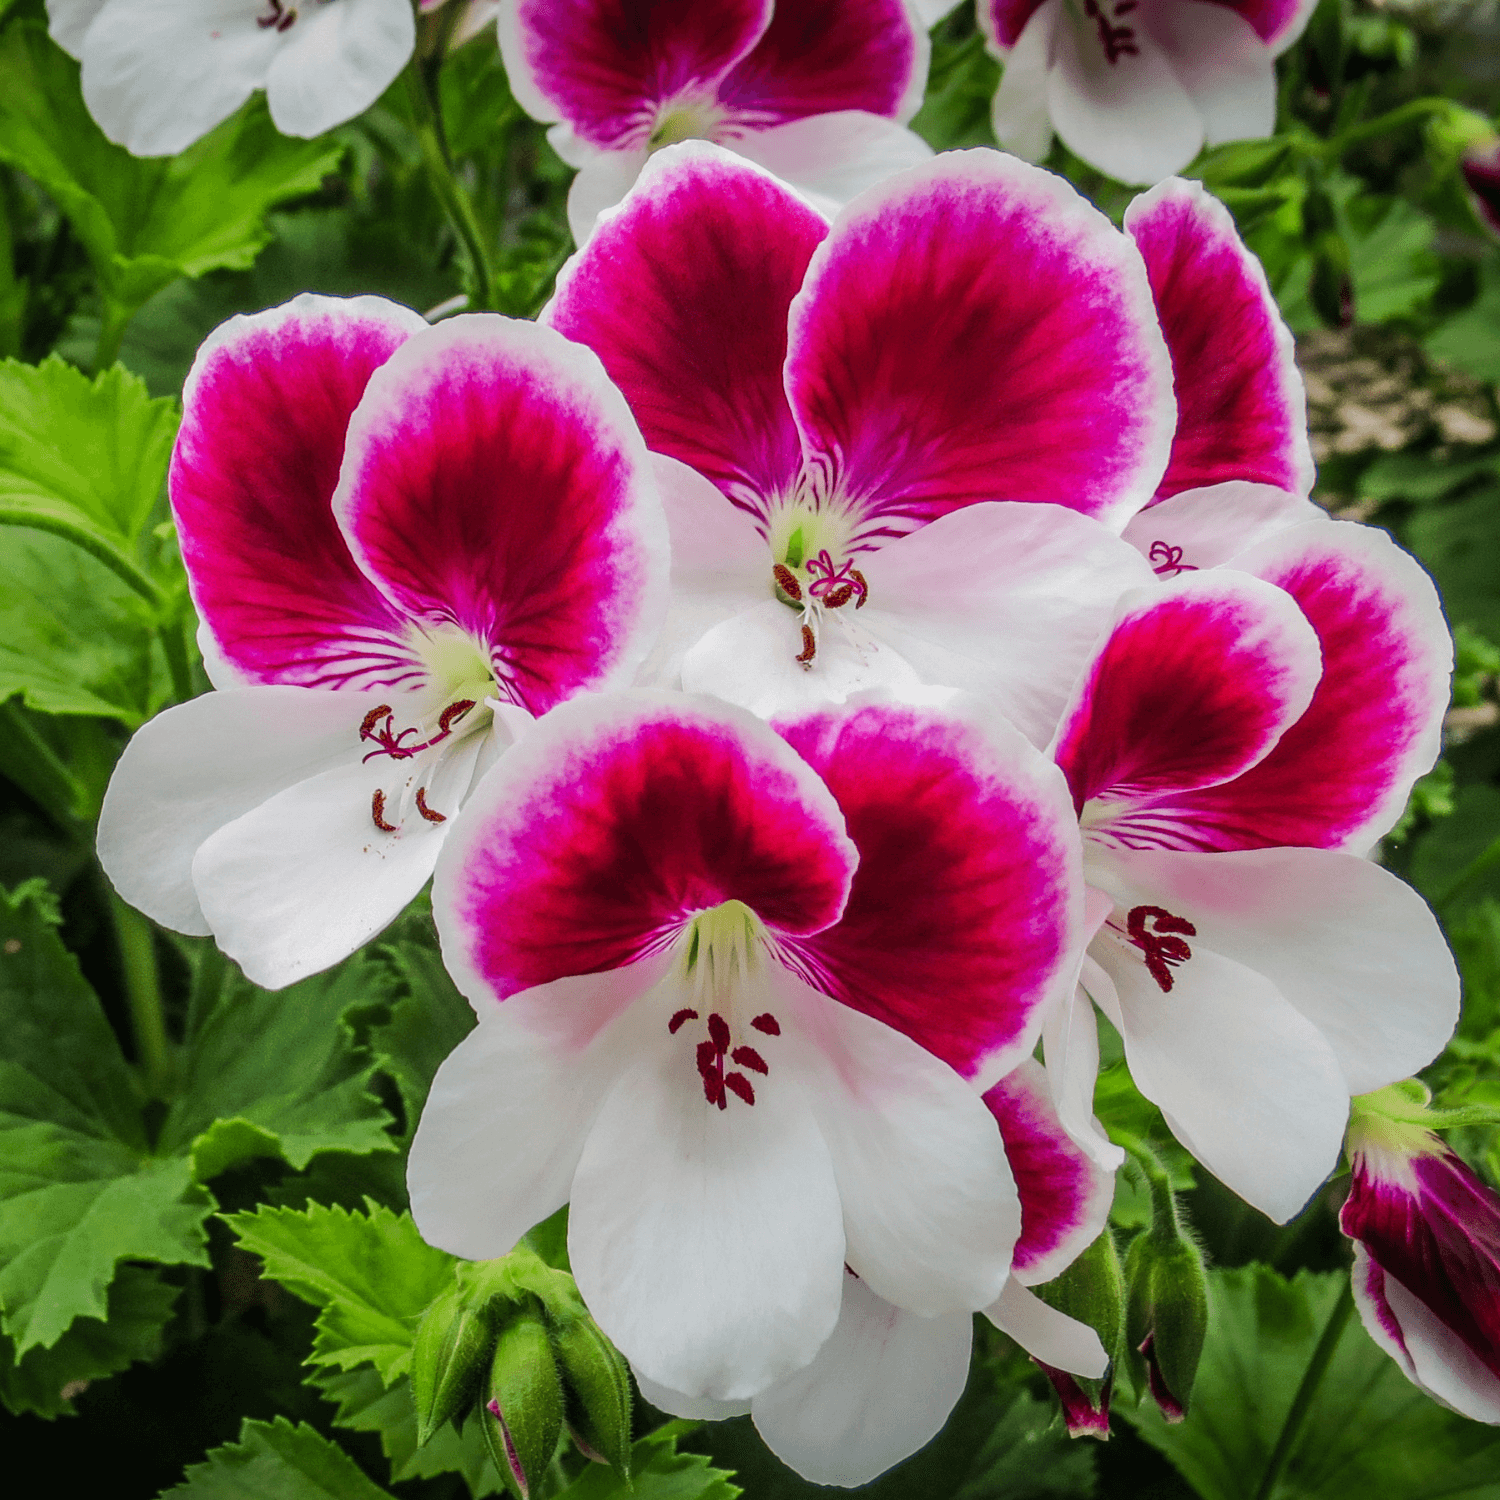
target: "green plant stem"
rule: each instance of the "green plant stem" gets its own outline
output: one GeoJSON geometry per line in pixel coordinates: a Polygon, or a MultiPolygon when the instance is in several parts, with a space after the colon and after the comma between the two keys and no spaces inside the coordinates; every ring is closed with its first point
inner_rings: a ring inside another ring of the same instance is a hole
{"type": "Polygon", "coordinates": [[[1432,904],[1439,910],[1444,910],[1454,898],[1481,876],[1500,864],[1500,839],[1497,839],[1473,860],[1434,897],[1432,904]]]}
{"type": "Polygon", "coordinates": [[[117,576],[155,608],[162,606],[161,590],[137,565],[106,537],[95,531],[58,516],[26,506],[6,505],[0,501],[0,525],[13,525],[29,527],[63,537],[87,552],[113,571],[117,576]]]}
{"type": "Polygon", "coordinates": [[[120,351],[127,326],[136,309],[119,303],[105,295],[100,333],[96,346],[93,369],[95,375],[101,374],[115,363],[120,351]]]}
{"type": "Polygon", "coordinates": [[[1144,1177],[1152,1198],[1153,1212],[1152,1232],[1161,1233],[1169,1231],[1174,1235],[1178,1229],[1175,1198],[1170,1175],[1153,1149],[1143,1140],[1129,1132],[1111,1128],[1110,1138],[1129,1155],[1144,1177]]]}
{"type": "Polygon", "coordinates": [[[111,887],[109,898],[123,974],[138,1065],[149,1097],[163,1099],[170,1096],[174,1072],[172,1048],[167,1034],[153,934],[149,921],[123,901],[111,887]]]}
{"type": "Polygon", "coordinates": [[[0,744],[3,748],[7,774],[40,806],[59,829],[84,849],[92,846],[92,832],[75,810],[88,804],[87,793],[67,766],[31,723],[16,701],[0,703],[0,744]]]}
{"type": "Polygon", "coordinates": [[[1411,101],[1385,114],[1352,127],[1326,141],[1326,150],[1328,155],[1339,156],[1350,147],[1364,140],[1383,135],[1417,122],[1430,115],[1445,112],[1452,107],[1450,101],[1441,98],[1429,97],[1411,101]]]}
{"type": "Polygon", "coordinates": [[[1318,1388],[1326,1372],[1354,1306],[1352,1280],[1346,1280],[1297,1390],[1257,1491],[1253,1500],[1269,1500],[1284,1471],[1318,1388]]]}
{"type": "Polygon", "coordinates": [[[160,623],[158,632],[173,686],[174,702],[184,703],[194,696],[190,664],[180,619],[173,619],[160,623]]]}

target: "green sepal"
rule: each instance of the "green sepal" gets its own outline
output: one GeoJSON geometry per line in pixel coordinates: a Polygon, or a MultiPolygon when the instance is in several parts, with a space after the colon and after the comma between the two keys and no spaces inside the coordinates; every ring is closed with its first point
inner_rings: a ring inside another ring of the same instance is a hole
{"type": "Polygon", "coordinates": [[[632,1440],[632,1396],[629,1372],[624,1360],[591,1317],[584,1315],[561,1322],[554,1330],[554,1348],[567,1385],[568,1403],[571,1424],[584,1449],[599,1456],[628,1481],[632,1440]]]}
{"type": "Polygon", "coordinates": [[[529,1500],[530,1493],[550,1465],[561,1435],[564,1413],[562,1385],[547,1326],[539,1307],[533,1303],[514,1312],[498,1331],[486,1391],[483,1430],[491,1457],[508,1491],[520,1500],[529,1500]]]}
{"type": "Polygon", "coordinates": [[[419,1445],[425,1445],[448,1420],[458,1427],[475,1403],[494,1348],[495,1319],[489,1300],[471,1300],[457,1284],[434,1300],[423,1313],[415,1336],[411,1370],[412,1388],[417,1417],[419,1445]]]}
{"type": "Polygon", "coordinates": [[[1174,1221],[1171,1234],[1161,1232],[1157,1224],[1136,1237],[1126,1255],[1124,1272],[1127,1288],[1126,1335],[1139,1385],[1145,1384],[1170,1422],[1181,1419],[1187,1412],[1208,1325],[1207,1278],[1200,1250],[1174,1221]]]}
{"type": "Polygon", "coordinates": [[[1070,1265],[1053,1280],[1030,1289],[1049,1306],[1095,1329],[1112,1364],[1103,1376],[1095,1379],[1076,1375],[1072,1377],[1097,1408],[1113,1383],[1115,1373],[1126,1361],[1126,1299],[1124,1275],[1113,1232],[1107,1227],[1070,1265]]]}

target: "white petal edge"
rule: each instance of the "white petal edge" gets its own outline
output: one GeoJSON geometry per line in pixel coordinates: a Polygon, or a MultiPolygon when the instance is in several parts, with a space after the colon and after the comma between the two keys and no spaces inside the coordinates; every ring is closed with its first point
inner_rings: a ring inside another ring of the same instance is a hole
{"type": "Polygon", "coordinates": [[[1085,1378],[1101,1378],[1108,1368],[1109,1358],[1095,1330],[1088,1325],[1052,1308],[1033,1292],[1012,1278],[1006,1285],[997,1301],[983,1311],[988,1319],[1041,1362],[1085,1378]]]}

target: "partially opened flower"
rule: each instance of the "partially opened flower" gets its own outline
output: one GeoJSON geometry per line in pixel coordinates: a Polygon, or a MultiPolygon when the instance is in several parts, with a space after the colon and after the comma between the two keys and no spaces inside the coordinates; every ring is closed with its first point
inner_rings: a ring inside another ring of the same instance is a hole
{"type": "Polygon", "coordinates": [[[577,692],[630,680],[660,618],[667,545],[647,454],[623,402],[589,353],[543,328],[490,315],[459,317],[429,329],[418,315],[380,300],[303,297],[270,312],[229,320],[201,349],[184,390],[184,417],[170,471],[171,499],[210,675],[219,690],[158,715],[126,747],[106,797],[98,833],[101,862],[123,896],[168,928],[214,936],[256,982],[275,989],[339,960],[383,928],[424,884],[471,783],[528,722],[577,692]]]}
{"type": "Polygon", "coordinates": [[[1184,169],[1205,145],[1271,135],[1275,125],[1275,58],[1298,38],[1316,6],[1313,0],[1069,0],[979,0],[978,16],[991,50],[1006,65],[993,107],[993,122],[1000,144],[1031,160],[1040,160],[1049,150],[1054,131],[1075,155],[1121,182],[1150,184],[1184,169]]]}
{"type": "Polygon", "coordinates": [[[879,684],[939,683],[986,693],[1038,744],[1047,742],[1067,692],[1122,589],[1150,580],[1115,533],[1158,489],[1176,421],[1169,366],[1143,264],[1132,243],[1060,179],[990,150],[949,153],[865,193],[829,225],[767,173],[708,144],[689,143],[653,158],[633,192],[564,270],[543,321],[595,349],[630,403],[661,462],[673,544],[672,612],[648,669],[650,680],[718,693],[766,714],[879,684]]]}
{"type": "Polygon", "coordinates": [[[1005,1286],[1022,1223],[1001,1137],[978,1092],[1030,1053],[1045,1005],[1072,971],[1078,900],[1076,831],[1057,772],[999,718],[885,702],[833,708],[776,732],[746,712],[705,696],[639,693],[576,699],[537,723],[477,789],[439,864],[433,899],[446,964],[480,1016],[478,1025],[437,1072],[408,1166],[414,1217],[429,1241],[469,1258],[497,1256],[567,1201],[571,1268],[595,1318],[645,1379],[689,1399],[744,1402],[813,1361],[838,1324],[847,1266],[877,1298],[930,1319],[989,1306],[1005,1286]]]}
{"type": "Polygon", "coordinates": [[[1082,983],[1120,1031],[1132,1077],[1187,1147],[1234,1191],[1280,1222],[1294,1214],[1337,1162],[1350,1095],[1381,1087],[1422,1067],[1441,1049],[1458,1015],[1458,977],[1433,916],[1412,890],[1358,854],[1398,815],[1413,779],[1431,762],[1433,721],[1446,697],[1447,637],[1426,577],[1379,532],[1324,521],[1292,528],[1227,567],[1192,572],[1121,598],[1116,624],[1077,687],[1055,747],[1082,821],[1087,882],[1104,896],[1082,983]],[[1276,576],[1285,563],[1291,592],[1251,576],[1276,576]]]}
{"type": "Polygon", "coordinates": [[[583,245],[601,212],[620,201],[653,151],[687,139],[711,140],[755,160],[832,210],[872,183],[932,155],[929,146],[904,126],[923,101],[929,44],[903,0],[721,0],[709,5],[686,0],[503,0],[499,21],[500,44],[515,98],[535,119],[558,123],[548,138],[563,160],[580,170],[569,195],[568,214],[576,242],[583,245]]]}
{"type": "MultiPolygon", "coordinates": [[[[681,1417],[713,1420],[749,1412],[766,1444],[788,1465],[815,1484],[861,1485],[916,1451],[940,1431],[968,1382],[973,1318],[962,1310],[927,1318],[904,1310],[879,1296],[846,1267],[838,1324],[811,1363],[742,1403],[693,1400],[638,1375],[643,1393],[654,1405],[681,1417]]],[[[1011,1278],[984,1314],[1037,1358],[1059,1372],[1099,1378],[1109,1360],[1094,1330],[1041,1301],[1026,1287],[1054,1277],[1100,1233],[1109,1210],[1114,1182],[1073,1143],[1056,1118],[1039,1065],[1028,1058],[983,1096],[999,1126],[1020,1200],[1021,1232],[1014,1251],[1011,1278]]]]}
{"type": "Polygon", "coordinates": [[[1353,1173],[1349,1195],[1340,1213],[1340,1227],[1355,1243],[1353,1294],[1366,1330],[1414,1383],[1448,1407],[1479,1421],[1500,1425],[1500,1200],[1433,1131],[1362,1105],[1381,1103],[1359,1099],[1351,1118],[1348,1147],[1353,1173]]]}
{"type": "Polygon", "coordinates": [[[256,89],[265,89],[273,123],[286,135],[312,137],[368,109],[403,68],[415,45],[415,25],[410,0],[101,0],[47,0],[51,36],[82,63],[82,90],[88,109],[108,137],[139,156],[171,155],[183,150],[240,107],[256,89]]]}

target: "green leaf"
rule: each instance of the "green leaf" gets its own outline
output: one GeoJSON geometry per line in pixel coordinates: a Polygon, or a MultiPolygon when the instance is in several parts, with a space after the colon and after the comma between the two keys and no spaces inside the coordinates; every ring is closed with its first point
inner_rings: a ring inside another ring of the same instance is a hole
{"type": "Polygon", "coordinates": [[[44,893],[34,885],[0,896],[0,1029],[7,1041],[0,1069],[0,1327],[14,1339],[18,1357],[36,1346],[51,1348],[78,1317],[106,1318],[106,1292],[122,1259],[207,1265],[203,1223],[212,1203],[193,1183],[187,1159],[163,1160],[150,1155],[133,1079],[97,1000],[59,940],[44,893]]]}
{"type": "Polygon", "coordinates": [[[1000,65],[986,52],[983,37],[976,31],[956,43],[938,39],[933,46],[928,88],[923,104],[910,123],[910,128],[938,150],[979,145],[993,146],[995,142],[991,120],[991,106],[1000,79],[1000,65]]]}
{"type": "Polygon", "coordinates": [[[164,1493],[162,1500],[298,1500],[390,1500],[388,1492],[372,1482],[343,1450],[309,1426],[279,1417],[273,1422],[244,1421],[238,1442],[211,1450],[205,1463],[189,1467],[182,1482],[164,1493]]]}
{"type": "Polygon", "coordinates": [[[1486,382],[1500,382],[1500,340],[1496,331],[1500,326],[1500,258],[1492,255],[1484,270],[1480,297],[1465,310],[1447,319],[1424,342],[1428,354],[1486,382]]]}
{"type": "Polygon", "coordinates": [[[179,275],[197,276],[215,267],[245,268],[270,238],[263,217],[277,202],[318,189],[324,176],[337,168],[343,148],[327,140],[301,141],[280,136],[259,97],[175,159],[139,159],[109,142],[89,115],[79,92],[79,65],[51,41],[39,24],[23,21],[7,28],[0,40],[0,73],[7,81],[0,98],[0,158],[23,170],[55,198],[86,248],[106,298],[131,310],[179,275]]]}
{"type": "Polygon", "coordinates": [[[311,1363],[343,1370],[371,1363],[387,1386],[408,1370],[417,1321],[426,1305],[452,1282],[454,1259],[424,1243],[411,1218],[372,1203],[368,1215],[312,1203],[304,1210],[268,1208],[227,1217],[243,1248],[263,1258],[266,1275],[320,1309],[311,1363]]]}
{"type": "Polygon", "coordinates": [[[1435,826],[1416,844],[1409,871],[1412,882],[1431,903],[1445,903],[1447,915],[1456,915],[1473,902],[1485,897],[1500,898],[1500,866],[1480,871],[1459,886],[1460,879],[1500,837],[1500,790],[1481,784],[1462,787],[1455,797],[1454,812],[1435,826]]]}
{"type": "Polygon", "coordinates": [[[1468,623],[1491,640],[1500,639],[1500,489],[1486,488],[1457,502],[1425,508],[1415,514],[1406,527],[1405,540],[1435,578],[1450,621],[1468,623]]]}
{"type": "Polygon", "coordinates": [[[138,1361],[154,1359],[160,1351],[164,1328],[180,1290],[166,1283],[153,1271],[129,1265],[122,1267],[108,1289],[106,1318],[79,1317],[50,1349],[34,1348],[17,1362],[8,1341],[0,1342],[0,1400],[13,1413],[31,1412],[48,1419],[73,1411],[72,1399],[88,1383],[117,1372],[138,1361]]]}
{"type": "Polygon", "coordinates": [[[274,993],[254,987],[208,942],[199,949],[184,1046],[185,1074],[181,1091],[163,1125],[158,1150],[191,1153],[200,1182],[243,1159],[278,1155],[300,1171],[316,1153],[328,1151],[359,1153],[393,1149],[386,1110],[366,1091],[372,1068],[356,1049],[342,1019],[347,1011],[380,995],[385,978],[383,969],[367,955],[359,955],[335,969],[274,993]]]}
{"type": "MultiPolygon", "coordinates": [[[[1211,1273],[1210,1332],[1197,1377],[1192,1412],[1182,1424],[1168,1425],[1149,1401],[1134,1412],[1118,1409],[1151,1444],[1166,1454],[1205,1500],[1252,1500],[1321,1332],[1345,1282],[1347,1273],[1301,1273],[1290,1283],[1263,1265],[1211,1273]]],[[[1339,1340],[1332,1362],[1318,1388],[1274,1499],[1284,1500],[1500,1500],[1500,1433],[1444,1410],[1405,1379],[1395,1363],[1372,1343],[1356,1317],[1350,1319],[1339,1340]]]]}
{"type": "Polygon", "coordinates": [[[1381,502],[1400,499],[1421,503],[1442,499],[1480,475],[1495,475],[1500,468],[1500,460],[1492,457],[1456,461],[1442,459],[1432,453],[1408,451],[1383,454],[1362,471],[1357,482],[1357,492],[1360,497],[1381,502]]]}
{"type": "Polygon", "coordinates": [[[561,1492],[560,1500],[734,1500],[744,1492],[732,1482],[733,1474],[717,1468],[703,1455],[677,1452],[677,1438],[683,1428],[690,1430],[694,1424],[673,1422],[637,1441],[631,1451],[631,1477],[628,1481],[605,1465],[593,1464],[572,1484],[561,1492]]]}

